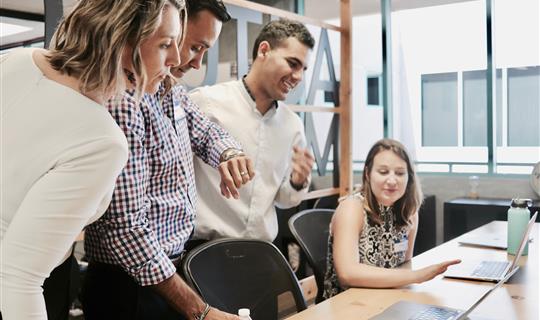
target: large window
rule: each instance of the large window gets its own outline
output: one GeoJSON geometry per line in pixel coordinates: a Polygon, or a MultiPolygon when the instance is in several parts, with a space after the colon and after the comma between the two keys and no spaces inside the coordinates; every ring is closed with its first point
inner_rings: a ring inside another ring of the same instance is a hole
{"type": "Polygon", "coordinates": [[[536,0],[522,0],[516,3],[504,0],[493,0],[494,43],[494,50],[495,66],[502,71],[501,115],[502,119],[501,128],[501,139],[496,154],[496,173],[520,173],[529,174],[532,170],[531,165],[540,161],[540,73],[540,18],[540,2],[536,0]]]}
{"type": "MultiPolygon", "coordinates": [[[[420,172],[488,173],[491,164],[495,173],[530,173],[532,164],[540,160],[540,104],[539,100],[540,30],[538,0],[522,0],[517,3],[505,0],[493,0],[493,16],[495,73],[492,118],[492,132],[488,132],[487,53],[486,0],[476,0],[410,9],[393,8],[391,20],[393,97],[392,137],[403,142],[417,162],[420,172]],[[488,157],[490,147],[494,155],[493,164],[488,157]],[[495,146],[487,146],[491,139],[495,146]]],[[[353,17],[353,86],[352,96],[353,150],[354,170],[360,170],[371,144],[383,136],[383,110],[372,106],[383,104],[384,95],[375,88],[381,88],[382,58],[381,15],[371,13],[353,17]]],[[[332,48],[339,47],[339,39],[330,37],[332,48]]],[[[326,130],[330,117],[324,114],[327,118],[322,130],[326,130]]],[[[330,20],[334,24],[339,24],[338,20],[330,20]]]]}
{"type": "Polygon", "coordinates": [[[496,71],[493,83],[492,132],[488,131],[488,119],[486,7],[484,1],[471,1],[460,3],[392,12],[394,99],[394,120],[394,138],[402,140],[413,140],[414,152],[421,171],[468,173],[489,173],[488,149],[493,150],[493,173],[530,173],[533,164],[540,160],[540,63],[539,6],[537,0],[525,0],[511,5],[506,1],[495,0],[493,4],[494,58],[496,71]],[[407,114],[411,114],[412,122],[404,121],[407,114]],[[488,146],[490,139],[494,144],[488,146]]]}

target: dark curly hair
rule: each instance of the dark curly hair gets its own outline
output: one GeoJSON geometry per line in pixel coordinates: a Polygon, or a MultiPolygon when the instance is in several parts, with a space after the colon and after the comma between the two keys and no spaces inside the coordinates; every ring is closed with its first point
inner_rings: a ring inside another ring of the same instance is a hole
{"type": "Polygon", "coordinates": [[[315,41],[311,34],[303,24],[299,22],[285,19],[268,22],[263,28],[256,39],[254,44],[252,56],[253,60],[255,60],[257,56],[259,46],[261,42],[266,41],[269,43],[272,49],[279,47],[283,41],[291,37],[296,38],[301,43],[307,46],[308,48],[313,49],[315,41]]]}

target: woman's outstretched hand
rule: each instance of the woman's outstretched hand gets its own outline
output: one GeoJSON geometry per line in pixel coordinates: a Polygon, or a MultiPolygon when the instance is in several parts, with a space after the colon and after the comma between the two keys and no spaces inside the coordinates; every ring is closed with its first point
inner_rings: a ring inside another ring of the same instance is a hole
{"type": "Polygon", "coordinates": [[[421,283],[432,279],[438,275],[444,273],[447,269],[449,266],[461,263],[461,259],[457,259],[453,260],[450,260],[446,261],[423,268],[416,271],[418,276],[417,279],[416,283],[421,283]]]}

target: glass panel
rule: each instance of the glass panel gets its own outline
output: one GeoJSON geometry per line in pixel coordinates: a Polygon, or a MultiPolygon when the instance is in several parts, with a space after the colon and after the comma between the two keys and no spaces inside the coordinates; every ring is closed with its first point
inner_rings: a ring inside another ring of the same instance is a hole
{"type": "Polygon", "coordinates": [[[508,69],[508,146],[540,146],[540,131],[539,127],[540,119],[540,97],[539,93],[540,83],[540,66],[524,68],[512,68],[508,69]]]}
{"type": "Polygon", "coordinates": [[[457,73],[442,73],[438,74],[422,75],[422,123],[423,127],[422,134],[422,146],[458,146],[458,136],[457,131],[458,127],[457,116],[457,73]]]}
{"type": "Polygon", "coordinates": [[[497,173],[504,174],[521,174],[530,175],[533,170],[533,166],[506,166],[498,165],[497,168],[497,173]]]}
{"type": "Polygon", "coordinates": [[[368,77],[367,80],[367,93],[368,105],[377,106],[381,105],[380,104],[380,99],[379,95],[381,91],[379,86],[383,84],[379,82],[380,78],[381,77],[368,77]]]}
{"type": "Polygon", "coordinates": [[[449,172],[449,165],[445,164],[417,164],[417,171],[420,172],[449,172]]]}
{"type": "MultiPolygon", "coordinates": [[[[485,70],[479,70],[475,71],[467,71],[463,73],[463,126],[464,146],[486,146],[487,142],[487,121],[486,74],[485,70]]],[[[496,97],[494,103],[496,110],[497,145],[502,147],[502,70],[498,69],[496,72],[496,97]]]]}
{"type": "Polygon", "coordinates": [[[503,144],[497,150],[497,173],[530,174],[532,168],[528,166],[513,166],[519,164],[533,165],[540,160],[540,99],[539,95],[540,81],[539,71],[540,61],[540,0],[521,0],[517,2],[502,0],[493,0],[494,46],[495,68],[503,68],[505,77],[502,82],[504,89],[502,93],[502,107],[503,119],[501,124],[503,144]]]}
{"type": "Polygon", "coordinates": [[[502,111],[503,113],[502,105],[503,107],[502,92],[502,70],[497,68],[496,77],[496,101],[494,102],[496,109],[496,116],[497,122],[496,120],[497,132],[497,146],[503,146],[503,118],[502,111]]]}
{"type": "Polygon", "coordinates": [[[486,70],[479,70],[477,71],[469,71],[463,72],[463,139],[464,137],[463,146],[487,146],[487,111],[486,70]]]}
{"type": "Polygon", "coordinates": [[[465,165],[455,164],[453,165],[452,166],[452,172],[457,173],[487,173],[488,171],[488,166],[486,165],[465,165]]]}

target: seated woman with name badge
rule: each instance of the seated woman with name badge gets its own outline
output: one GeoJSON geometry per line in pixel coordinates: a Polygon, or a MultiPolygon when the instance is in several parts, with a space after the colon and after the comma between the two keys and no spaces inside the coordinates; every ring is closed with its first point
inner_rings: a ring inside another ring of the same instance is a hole
{"type": "Polygon", "coordinates": [[[324,298],[329,298],[351,287],[389,288],[427,281],[446,271],[448,266],[459,263],[460,260],[447,261],[417,270],[395,268],[412,258],[418,223],[418,211],[422,201],[422,192],[411,161],[403,145],[395,140],[381,139],[371,148],[366,159],[361,190],[342,201],[335,212],[330,228],[324,298]]]}

